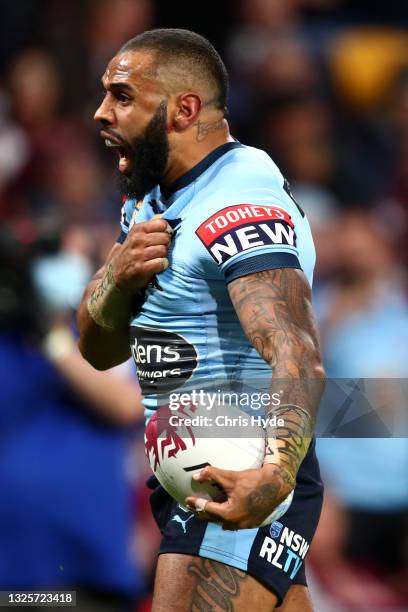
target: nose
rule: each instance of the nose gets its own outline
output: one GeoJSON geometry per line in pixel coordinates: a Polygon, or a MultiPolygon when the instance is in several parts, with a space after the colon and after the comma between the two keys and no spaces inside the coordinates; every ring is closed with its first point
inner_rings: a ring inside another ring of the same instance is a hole
{"type": "Polygon", "coordinates": [[[108,102],[107,97],[105,97],[99,107],[96,111],[94,115],[94,120],[101,123],[105,125],[111,125],[114,121],[114,115],[113,110],[111,106],[108,102]]]}

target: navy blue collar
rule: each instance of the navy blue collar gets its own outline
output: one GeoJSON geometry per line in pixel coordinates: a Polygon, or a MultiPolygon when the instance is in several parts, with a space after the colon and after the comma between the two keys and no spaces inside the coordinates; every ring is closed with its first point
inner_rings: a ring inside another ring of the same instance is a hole
{"type": "Polygon", "coordinates": [[[228,142],[218,147],[212,151],[196,165],[170,185],[169,188],[161,187],[161,194],[167,199],[171,197],[175,192],[185,187],[194,181],[216,161],[226,153],[233,149],[244,146],[239,142],[235,141],[233,142],[228,142]]]}

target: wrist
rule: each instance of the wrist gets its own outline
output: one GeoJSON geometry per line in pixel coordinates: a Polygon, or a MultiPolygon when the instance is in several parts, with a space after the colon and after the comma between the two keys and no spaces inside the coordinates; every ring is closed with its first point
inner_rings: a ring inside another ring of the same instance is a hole
{"type": "Polygon", "coordinates": [[[118,287],[115,283],[113,269],[113,262],[109,262],[105,274],[99,284],[92,293],[87,303],[87,307],[89,314],[95,323],[107,331],[116,331],[120,329],[124,329],[129,324],[131,293],[118,287]]]}
{"type": "Polygon", "coordinates": [[[109,272],[110,276],[110,280],[113,287],[118,291],[125,296],[131,294],[132,290],[128,288],[127,284],[120,277],[115,269],[115,258],[113,258],[107,267],[107,273],[109,272]]]}
{"type": "Polygon", "coordinates": [[[290,489],[294,489],[296,485],[296,474],[292,474],[287,468],[283,466],[279,463],[274,463],[266,461],[265,460],[261,468],[266,482],[276,481],[276,479],[281,479],[290,489]]]}

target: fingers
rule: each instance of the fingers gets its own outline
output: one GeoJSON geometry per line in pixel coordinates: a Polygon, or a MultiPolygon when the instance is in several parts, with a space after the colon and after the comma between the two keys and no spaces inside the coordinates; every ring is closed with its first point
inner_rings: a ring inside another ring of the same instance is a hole
{"type": "Polygon", "coordinates": [[[154,232],[145,234],[144,238],[144,242],[146,246],[161,245],[169,246],[171,239],[170,233],[165,232],[154,232]]]}
{"type": "Polygon", "coordinates": [[[169,265],[169,260],[165,257],[159,257],[144,263],[144,272],[146,276],[148,276],[160,273],[167,269],[169,265]]]}
{"type": "Polygon", "coordinates": [[[207,466],[202,470],[194,474],[192,478],[197,481],[201,482],[210,481],[214,481],[220,484],[224,489],[228,489],[232,485],[236,478],[236,473],[230,470],[224,470],[211,466],[207,466]]]}
{"type": "Polygon", "coordinates": [[[147,233],[160,232],[166,232],[170,234],[173,232],[169,224],[164,219],[158,218],[153,218],[153,219],[133,225],[130,232],[139,230],[147,233]]]}
{"type": "Polygon", "coordinates": [[[165,230],[161,231],[150,231],[146,232],[146,228],[142,222],[140,225],[133,226],[125,242],[126,248],[145,248],[146,246],[161,245],[169,246],[171,241],[171,234],[165,230]]]}
{"type": "Polygon", "coordinates": [[[171,240],[171,235],[166,231],[161,231],[147,232],[143,229],[141,223],[139,230],[139,226],[133,226],[131,232],[133,232],[129,234],[125,244],[130,245],[139,244],[139,243],[148,245],[157,244],[164,244],[169,245],[171,240]]]}
{"type": "Polygon", "coordinates": [[[192,496],[187,498],[186,499],[187,508],[196,513],[198,517],[207,520],[211,520],[217,522],[219,522],[225,518],[229,506],[227,502],[218,503],[207,499],[192,496]]]}
{"type": "MultiPolygon", "coordinates": [[[[169,224],[167,222],[167,226],[166,231],[170,234],[174,233],[173,232],[173,230],[169,224]]],[[[153,219],[161,218],[162,216],[162,214],[155,214],[153,217],[153,219]]]]}
{"type": "Polygon", "coordinates": [[[209,500],[200,498],[196,498],[194,501],[195,511],[198,512],[205,512],[206,505],[208,504],[209,500]]]}
{"type": "Polygon", "coordinates": [[[155,246],[150,246],[146,247],[143,251],[143,260],[146,261],[152,260],[160,258],[167,258],[167,247],[164,245],[157,245],[155,246]]]}

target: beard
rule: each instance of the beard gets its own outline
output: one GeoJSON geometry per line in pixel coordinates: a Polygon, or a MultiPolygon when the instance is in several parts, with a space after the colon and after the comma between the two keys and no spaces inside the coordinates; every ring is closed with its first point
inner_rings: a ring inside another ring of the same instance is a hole
{"type": "Polygon", "coordinates": [[[129,175],[120,174],[119,179],[121,191],[125,196],[133,199],[140,200],[157,185],[162,181],[167,165],[169,153],[169,144],[167,134],[167,101],[163,100],[158,106],[153,116],[149,122],[142,135],[134,139],[130,145],[128,155],[132,162],[132,169],[129,175]]]}

